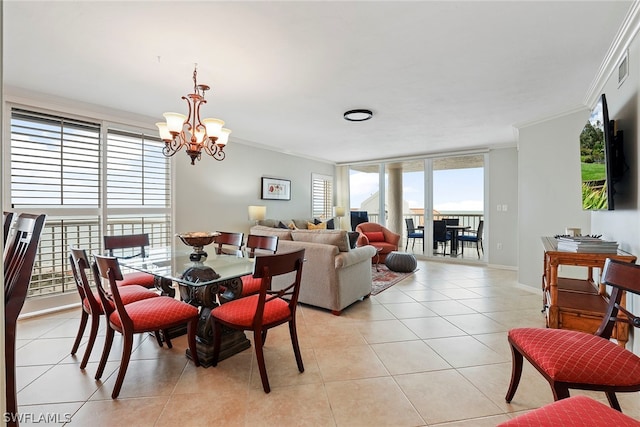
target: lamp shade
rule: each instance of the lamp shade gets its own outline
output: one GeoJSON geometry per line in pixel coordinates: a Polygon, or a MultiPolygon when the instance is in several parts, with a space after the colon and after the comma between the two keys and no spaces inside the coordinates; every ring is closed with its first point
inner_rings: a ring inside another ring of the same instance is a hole
{"type": "Polygon", "coordinates": [[[248,206],[248,215],[250,220],[255,221],[264,220],[266,217],[266,206],[257,206],[251,205],[253,206],[248,206]]]}
{"type": "Polygon", "coordinates": [[[334,216],[338,217],[342,217],[345,216],[345,208],[340,206],[335,206],[334,209],[334,216]]]}

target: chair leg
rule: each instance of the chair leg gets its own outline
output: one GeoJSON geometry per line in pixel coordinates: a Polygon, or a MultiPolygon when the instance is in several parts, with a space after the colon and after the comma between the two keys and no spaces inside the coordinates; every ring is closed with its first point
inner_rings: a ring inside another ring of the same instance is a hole
{"type": "Polygon", "coordinates": [[[114,330],[108,325],[105,337],[105,342],[100,362],[96,372],[95,379],[99,380],[101,377],[105,368],[112,344],[114,336],[114,330]]]}
{"type": "Polygon", "coordinates": [[[270,393],[270,386],[268,380],[265,363],[263,350],[262,333],[260,330],[254,330],[254,344],[256,353],[256,357],[261,378],[263,387],[265,393],[270,393]]]}
{"type": "Polygon", "coordinates": [[[81,320],[76,338],[75,340],[70,354],[75,355],[77,351],[85,330],[88,318],[88,313],[83,310],[82,311],[81,316],[81,320]]]}
{"type": "Polygon", "coordinates": [[[607,398],[611,407],[616,410],[620,412],[622,412],[620,405],[617,398],[615,394],[615,392],[611,391],[607,392],[606,391],[607,398]]]}
{"type": "Polygon", "coordinates": [[[128,366],[130,359],[132,351],[133,343],[133,334],[123,333],[123,349],[121,362],[120,366],[114,387],[111,397],[115,400],[119,395],[128,366]]]}
{"type": "Polygon", "coordinates": [[[510,383],[505,399],[507,403],[511,402],[515,394],[517,388],[519,384],[521,377],[523,365],[523,355],[511,344],[512,360],[512,374],[510,383]]]}
{"type": "Polygon", "coordinates": [[[154,330],[154,335],[159,346],[159,347],[163,347],[163,340],[160,334],[160,331],[156,330],[155,332],[154,330]]]}
{"type": "Polygon", "coordinates": [[[407,250],[408,246],[408,239],[409,241],[408,237],[406,243],[405,248],[405,252],[407,250]]]}
{"type": "Polygon", "coordinates": [[[293,348],[299,372],[304,372],[304,368],[298,341],[297,335],[297,331],[295,319],[294,317],[289,323],[289,329],[293,348]]]}
{"type": "Polygon", "coordinates": [[[100,319],[100,315],[92,313],[91,318],[91,327],[89,339],[87,343],[87,347],[86,347],[84,355],[80,365],[80,369],[85,369],[88,363],[89,359],[91,353],[97,336],[100,319]]]}
{"type": "Polygon", "coordinates": [[[552,383],[551,385],[553,394],[554,396],[554,401],[556,401],[570,397],[569,389],[566,386],[557,384],[558,383],[552,383]]]}
{"type": "Polygon", "coordinates": [[[476,246],[478,257],[479,260],[480,258],[480,247],[478,243],[479,242],[476,242],[476,246]]]}

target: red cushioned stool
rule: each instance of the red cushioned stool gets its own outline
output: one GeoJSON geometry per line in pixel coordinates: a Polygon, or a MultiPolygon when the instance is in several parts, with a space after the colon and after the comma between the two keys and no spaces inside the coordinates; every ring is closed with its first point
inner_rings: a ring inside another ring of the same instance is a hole
{"type": "Polygon", "coordinates": [[[513,399],[521,377],[524,357],[540,372],[551,385],[554,401],[569,397],[569,389],[597,390],[605,392],[612,408],[621,411],[615,392],[633,392],[640,391],[640,357],[609,340],[616,322],[626,322],[636,327],[640,327],[640,319],[620,305],[626,291],[640,294],[640,266],[607,258],[602,274],[601,281],[612,288],[608,306],[598,331],[594,334],[561,329],[527,328],[518,328],[508,331],[508,340],[511,346],[513,361],[511,382],[505,398],[508,403],[513,399]]]}
{"type": "Polygon", "coordinates": [[[640,422],[621,413],[595,400],[585,396],[577,396],[557,401],[526,413],[506,422],[499,424],[498,427],[579,427],[599,427],[624,426],[629,427],[640,426],[640,422]]]}

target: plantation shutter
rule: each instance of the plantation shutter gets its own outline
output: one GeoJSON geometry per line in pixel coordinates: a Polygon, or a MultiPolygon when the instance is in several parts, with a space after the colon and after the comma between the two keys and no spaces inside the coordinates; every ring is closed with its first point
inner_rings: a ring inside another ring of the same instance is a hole
{"type": "Polygon", "coordinates": [[[332,218],[333,194],[333,177],[319,174],[312,174],[312,214],[314,218],[327,219],[332,218]]]}

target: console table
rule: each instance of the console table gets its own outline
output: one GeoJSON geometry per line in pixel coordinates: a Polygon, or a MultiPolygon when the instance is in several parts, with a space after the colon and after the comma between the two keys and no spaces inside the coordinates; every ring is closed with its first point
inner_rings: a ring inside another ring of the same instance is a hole
{"type": "MultiPolygon", "coordinates": [[[[610,258],[627,262],[635,263],[636,256],[620,250],[615,253],[593,253],[558,251],[557,246],[557,240],[553,237],[542,237],[542,242],[544,249],[544,264],[542,280],[543,300],[543,310],[546,314],[546,323],[548,328],[569,329],[591,333],[595,333],[602,321],[607,305],[608,296],[605,285],[594,279],[594,268],[599,269],[598,277],[601,273],[606,259],[610,258]],[[560,265],[576,266],[587,268],[587,279],[577,279],[558,277],[558,269],[560,265]]],[[[629,324],[617,322],[612,335],[621,346],[625,346],[629,336],[629,324]]],[[[623,295],[621,304],[625,306],[625,296],[623,295]]]]}

